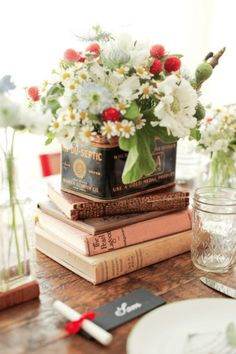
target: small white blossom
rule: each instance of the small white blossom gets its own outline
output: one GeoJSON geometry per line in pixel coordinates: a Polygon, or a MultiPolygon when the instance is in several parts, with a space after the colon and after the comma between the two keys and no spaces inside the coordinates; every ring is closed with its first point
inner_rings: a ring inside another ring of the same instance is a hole
{"type": "Polygon", "coordinates": [[[144,119],[140,116],[137,120],[136,118],[135,124],[135,128],[138,130],[142,129],[145,125],[146,123],[146,119],[144,119]]]}
{"type": "Polygon", "coordinates": [[[141,98],[142,99],[146,99],[151,98],[149,97],[153,94],[154,90],[153,86],[148,83],[143,83],[145,84],[142,84],[139,90],[140,95],[142,95],[141,98]]]}
{"type": "Polygon", "coordinates": [[[109,139],[113,136],[117,135],[116,134],[116,128],[115,123],[114,123],[110,121],[106,122],[104,122],[101,128],[102,135],[105,136],[109,139]]]}
{"type": "Polygon", "coordinates": [[[135,126],[133,122],[132,121],[124,120],[121,123],[121,129],[120,127],[121,135],[122,137],[129,138],[129,137],[134,135],[135,133],[135,126]]]}
{"type": "Polygon", "coordinates": [[[82,85],[81,85],[78,90],[78,96],[79,100],[78,105],[80,110],[83,111],[88,111],[93,114],[97,114],[102,113],[103,110],[111,106],[112,106],[113,102],[112,96],[110,92],[103,86],[93,83],[86,83],[82,85]]]}
{"type": "Polygon", "coordinates": [[[94,132],[94,127],[90,125],[85,125],[84,127],[83,125],[79,131],[79,137],[80,137],[82,141],[87,142],[89,142],[92,136],[96,135],[96,132],[94,132]]]}
{"type": "Polygon", "coordinates": [[[151,121],[152,126],[159,125],[166,128],[169,133],[176,137],[184,137],[190,134],[190,129],[195,127],[197,121],[194,116],[195,112],[195,108],[197,104],[197,96],[196,92],[192,87],[190,83],[184,79],[180,79],[175,75],[170,75],[162,82],[157,87],[160,94],[160,101],[154,110],[154,113],[157,118],[157,121],[151,121]]]}

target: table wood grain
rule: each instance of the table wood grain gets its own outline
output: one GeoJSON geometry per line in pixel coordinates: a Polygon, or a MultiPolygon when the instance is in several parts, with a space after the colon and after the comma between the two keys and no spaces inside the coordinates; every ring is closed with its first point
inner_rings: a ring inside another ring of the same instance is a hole
{"type": "MultiPolygon", "coordinates": [[[[25,353],[44,354],[125,354],[127,336],[137,321],[136,319],[112,331],[114,339],[109,347],[104,347],[92,340],[88,340],[80,335],[70,336],[64,331],[66,320],[53,310],[52,304],[55,299],[59,299],[80,312],[97,307],[109,301],[113,300],[141,287],[145,287],[155,294],[163,297],[169,303],[185,299],[208,297],[225,297],[203,285],[198,279],[204,273],[194,267],[191,261],[189,252],[184,254],[96,286],[91,284],[38,252],[37,257],[37,278],[39,282],[41,291],[40,299],[29,302],[4,311],[0,312],[0,354],[21,354],[25,353]]],[[[236,286],[235,268],[224,274],[211,274],[211,277],[231,286],[236,286]]]]}

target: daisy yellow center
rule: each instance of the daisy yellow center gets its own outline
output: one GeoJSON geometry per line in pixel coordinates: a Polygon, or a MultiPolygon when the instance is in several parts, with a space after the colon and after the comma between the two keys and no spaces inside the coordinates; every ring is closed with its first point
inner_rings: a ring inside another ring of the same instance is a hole
{"type": "Polygon", "coordinates": [[[221,109],[219,108],[217,108],[216,111],[216,112],[220,113],[218,112],[221,112],[221,109]]]}
{"type": "Polygon", "coordinates": [[[125,73],[125,69],[121,67],[122,68],[118,68],[117,71],[119,74],[124,75],[125,73]]]}
{"type": "Polygon", "coordinates": [[[144,95],[145,94],[149,94],[150,91],[149,87],[144,87],[143,90],[144,95]]]}
{"type": "Polygon", "coordinates": [[[59,128],[59,124],[56,120],[54,123],[53,121],[53,127],[55,128],[59,128]]]}
{"type": "Polygon", "coordinates": [[[112,130],[110,126],[106,126],[105,129],[105,131],[107,134],[111,133],[112,130]]]}
{"type": "Polygon", "coordinates": [[[123,125],[123,129],[125,133],[130,133],[131,131],[131,127],[128,125],[124,126],[123,125]]]}
{"type": "Polygon", "coordinates": [[[145,73],[145,69],[142,67],[138,67],[140,68],[137,68],[136,72],[141,75],[145,73]]]}
{"type": "Polygon", "coordinates": [[[84,132],[84,134],[86,138],[90,138],[91,136],[91,131],[88,130],[84,132]]]}
{"type": "Polygon", "coordinates": [[[77,119],[76,118],[75,114],[73,113],[70,114],[70,119],[73,120],[77,119]]]}
{"type": "Polygon", "coordinates": [[[74,82],[77,84],[80,84],[80,80],[76,79],[74,82]]]}
{"type": "Polygon", "coordinates": [[[74,90],[75,89],[75,85],[73,84],[72,83],[69,87],[70,90],[74,90]]]}
{"type": "Polygon", "coordinates": [[[63,115],[62,117],[62,121],[64,121],[65,123],[66,119],[66,115],[63,115]]]}
{"type": "Polygon", "coordinates": [[[68,73],[64,73],[62,77],[63,77],[63,80],[67,80],[65,79],[70,78],[70,74],[68,73]]]}
{"type": "Polygon", "coordinates": [[[80,112],[80,119],[83,120],[86,118],[86,112],[80,112]]]}
{"type": "Polygon", "coordinates": [[[125,104],[121,103],[119,105],[119,110],[125,110],[126,106],[125,108],[125,104]]]}
{"type": "Polygon", "coordinates": [[[87,80],[87,75],[85,73],[81,73],[83,74],[80,74],[80,77],[85,80],[86,78],[87,80]]]}

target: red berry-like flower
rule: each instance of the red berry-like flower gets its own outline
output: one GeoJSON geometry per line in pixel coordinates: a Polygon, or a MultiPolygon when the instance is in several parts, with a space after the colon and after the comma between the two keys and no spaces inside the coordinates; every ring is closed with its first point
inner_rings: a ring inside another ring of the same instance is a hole
{"type": "Polygon", "coordinates": [[[150,68],[150,72],[155,75],[161,74],[160,73],[163,69],[163,65],[162,63],[159,59],[155,59],[153,63],[150,68]]]}
{"type": "Polygon", "coordinates": [[[77,62],[79,58],[79,54],[77,53],[80,53],[71,48],[70,48],[68,49],[64,52],[64,60],[66,60],[72,62],[77,62]]]}
{"type": "Polygon", "coordinates": [[[94,53],[97,57],[100,53],[100,47],[98,43],[93,43],[89,45],[86,49],[87,53],[88,52],[94,53]]]}
{"type": "Polygon", "coordinates": [[[102,117],[103,121],[113,121],[111,122],[119,121],[121,117],[121,113],[116,109],[112,107],[108,107],[110,108],[105,109],[102,114],[102,117]]]}
{"type": "Polygon", "coordinates": [[[40,98],[39,91],[38,87],[34,86],[35,87],[29,87],[27,91],[28,92],[28,96],[34,101],[38,101],[40,98]]]}
{"type": "Polygon", "coordinates": [[[171,72],[179,70],[181,66],[181,62],[179,58],[174,56],[172,57],[167,58],[164,64],[164,69],[165,67],[166,72],[171,73],[171,72]]]}
{"type": "Polygon", "coordinates": [[[85,57],[82,56],[82,52],[77,52],[77,61],[80,62],[84,62],[85,61],[85,57]]]}
{"type": "Polygon", "coordinates": [[[165,50],[164,46],[163,46],[159,44],[155,44],[157,45],[153,45],[150,50],[150,55],[155,58],[162,58],[165,54],[165,50]]]}

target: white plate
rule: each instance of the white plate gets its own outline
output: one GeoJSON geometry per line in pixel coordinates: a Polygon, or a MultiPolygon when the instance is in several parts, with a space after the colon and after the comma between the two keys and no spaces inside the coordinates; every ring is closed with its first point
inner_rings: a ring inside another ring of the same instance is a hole
{"type": "Polygon", "coordinates": [[[217,331],[225,331],[227,326],[231,322],[236,323],[236,300],[215,298],[205,298],[203,299],[194,299],[181,301],[165,305],[145,315],[134,327],[129,335],[127,343],[127,354],[182,354],[184,345],[188,335],[192,333],[207,333],[217,331]]]}

